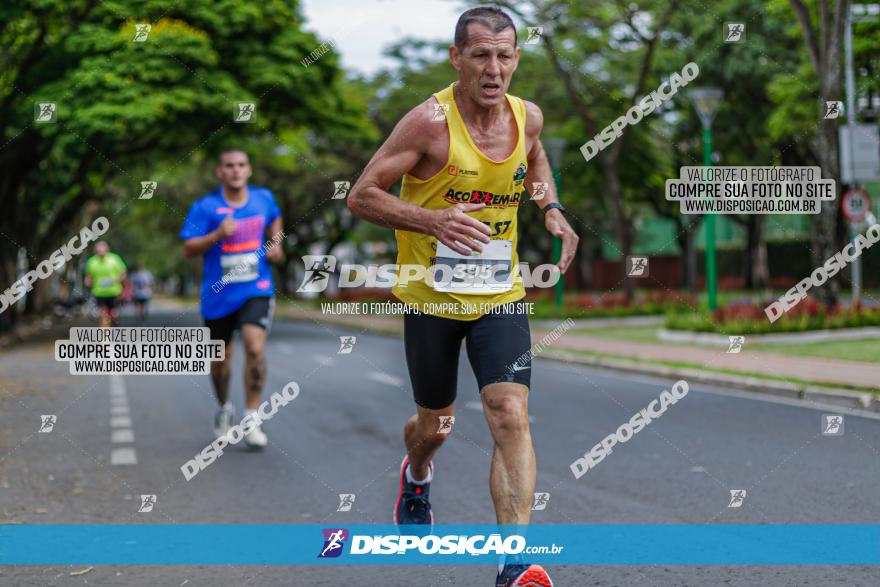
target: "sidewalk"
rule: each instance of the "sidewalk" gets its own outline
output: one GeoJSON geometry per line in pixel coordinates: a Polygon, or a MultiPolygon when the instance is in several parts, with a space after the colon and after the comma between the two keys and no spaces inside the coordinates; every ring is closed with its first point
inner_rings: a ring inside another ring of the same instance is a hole
{"type": "MultiPolygon", "coordinates": [[[[817,382],[833,385],[880,389],[880,365],[871,363],[812,357],[801,357],[763,352],[749,352],[747,344],[738,354],[727,354],[724,348],[703,348],[689,345],[667,344],[615,340],[580,334],[565,334],[552,346],[561,350],[582,351],[606,355],[613,355],[632,359],[692,364],[696,367],[763,375],[817,382]]],[[[533,341],[541,340],[541,334],[533,335],[533,341]]]]}

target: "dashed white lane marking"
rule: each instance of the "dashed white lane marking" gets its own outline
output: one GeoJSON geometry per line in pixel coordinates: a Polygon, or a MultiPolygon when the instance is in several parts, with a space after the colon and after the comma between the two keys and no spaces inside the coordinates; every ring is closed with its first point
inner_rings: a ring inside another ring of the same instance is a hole
{"type": "Polygon", "coordinates": [[[333,366],[335,362],[332,357],[325,355],[318,354],[314,354],[312,357],[315,361],[325,366],[333,366]]]}
{"type": "Polygon", "coordinates": [[[110,418],[110,426],[113,428],[131,428],[132,424],[130,417],[126,416],[114,416],[110,418]]]}
{"type": "Polygon", "coordinates": [[[119,429],[111,431],[111,442],[115,444],[120,443],[130,443],[134,442],[134,438],[133,431],[129,429],[119,429]]]}
{"type": "MultiPolygon", "coordinates": [[[[110,414],[111,438],[111,444],[135,443],[124,381],[121,375],[110,375],[110,397],[111,401],[110,414]]],[[[112,465],[137,465],[137,457],[134,445],[112,448],[110,461],[112,465]]]]}
{"type": "Polygon", "coordinates": [[[403,381],[399,378],[386,373],[376,371],[372,371],[367,374],[368,378],[372,380],[377,382],[394,386],[399,387],[403,386],[403,381]]]}
{"type": "Polygon", "coordinates": [[[133,447],[122,447],[111,450],[111,465],[133,465],[137,464],[137,458],[135,450],[133,447]]]}
{"type": "MultiPolygon", "coordinates": [[[[482,402],[474,401],[469,401],[464,406],[465,408],[480,412],[483,412],[483,407],[482,402]]],[[[528,419],[529,423],[534,423],[535,419],[533,415],[529,415],[528,419]]]]}

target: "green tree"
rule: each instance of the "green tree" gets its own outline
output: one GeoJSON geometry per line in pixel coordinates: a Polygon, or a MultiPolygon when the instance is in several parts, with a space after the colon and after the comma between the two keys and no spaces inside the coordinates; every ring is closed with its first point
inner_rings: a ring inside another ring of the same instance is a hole
{"type": "MultiPolygon", "coordinates": [[[[92,217],[104,213],[111,221],[110,238],[114,238],[115,216],[130,206],[137,206],[141,180],[159,180],[158,199],[163,195],[163,182],[178,175],[196,153],[236,137],[245,140],[290,129],[311,129],[315,136],[333,135],[337,140],[364,136],[364,112],[340,92],[342,76],[333,55],[326,55],[308,67],[300,61],[322,43],[312,34],[301,30],[303,19],[296,1],[269,0],[258,4],[239,0],[139,0],[75,1],[5,2],[0,9],[0,141],[0,165],[6,171],[0,182],[0,234],[0,283],[4,289],[16,279],[15,259],[19,248],[26,248],[31,267],[92,217]],[[237,102],[254,102],[257,106],[256,124],[235,124],[232,113],[237,102]],[[52,124],[34,122],[34,106],[38,102],[55,102],[58,121],[52,124]],[[139,23],[152,24],[143,42],[134,41],[139,23]]],[[[37,311],[45,297],[38,287],[28,302],[28,311],[37,311]]]]}
{"type": "MultiPolygon", "coordinates": [[[[818,141],[816,153],[824,178],[840,179],[837,120],[820,117],[827,101],[840,101],[844,92],[842,83],[844,28],[850,8],[850,0],[817,0],[808,4],[801,0],[789,0],[800,25],[809,60],[818,82],[819,96],[819,107],[816,112],[818,123],[817,137],[818,141]]],[[[837,248],[836,230],[838,201],[822,201],[822,211],[814,218],[812,234],[812,265],[821,265],[824,260],[832,256],[837,248]]],[[[839,292],[839,281],[830,279],[826,286],[817,290],[816,297],[829,306],[836,303],[839,292]]]]}
{"type": "MultiPolygon", "coordinates": [[[[498,3],[521,18],[528,26],[543,26],[542,41],[555,71],[562,81],[585,135],[593,138],[609,122],[624,114],[649,87],[661,38],[680,5],[679,0],[574,4],[559,0],[498,3]]],[[[623,150],[630,132],[626,127],[612,144],[595,157],[604,179],[603,191],[608,200],[618,244],[623,257],[631,254],[635,238],[633,207],[628,204],[622,173],[623,150]]],[[[634,287],[630,279],[623,283],[628,299],[633,297],[634,287]]]]}

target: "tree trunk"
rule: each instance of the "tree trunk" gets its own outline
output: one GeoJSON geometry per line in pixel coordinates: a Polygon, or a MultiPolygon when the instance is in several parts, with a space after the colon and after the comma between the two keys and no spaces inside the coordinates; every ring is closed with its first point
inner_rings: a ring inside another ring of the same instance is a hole
{"type": "MultiPolygon", "coordinates": [[[[842,93],[842,60],[845,25],[850,8],[850,0],[838,0],[833,3],[828,0],[818,0],[818,31],[814,26],[810,11],[804,0],[789,0],[801,27],[810,63],[819,81],[820,99],[816,113],[819,120],[817,156],[824,179],[840,180],[839,171],[837,134],[838,120],[824,118],[828,102],[840,100],[842,93]]],[[[837,250],[835,234],[838,200],[821,201],[821,212],[812,219],[811,249],[813,266],[819,266],[837,250]]],[[[813,290],[815,297],[826,306],[834,305],[837,301],[840,287],[838,280],[828,280],[824,286],[813,290]]],[[[846,112],[848,117],[855,116],[856,112],[846,112]]]]}
{"type": "MultiPolygon", "coordinates": [[[[43,280],[38,274],[37,279],[33,282],[31,291],[27,293],[25,305],[24,314],[28,316],[40,316],[45,315],[51,312],[52,290],[53,279],[57,279],[53,270],[53,274],[43,280]]],[[[39,263],[48,258],[55,249],[46,249],[46,252],[42,252],[44,248],[34,248],[34,258],[28,257],[28,267],[27,271],[35,270],[39,263]]]]}
{"type": "MultiPolygon", "coordinates": [[[[830,201],[824,199],[821,203],[821,213],[813,216],[811,237],[812,261],[814,268],[822,265],[826,259],[834,255],[837,249],[835,236],[837,219],[837,213],[841,194],[837,193],[837,199],[830,201]]],[[[831,119],[827,120],[822,119],[819,125],[818,140],[819,145],[818,156],[823,178],[830,178],[839,179],[838,145],[837,138],[837,125],[835,120],[831,119]]],[[[830,279],[823,286],[812,290],[813,294],[822,303],[829,307],[835,305],[839,296],[840,288],[838,280],[830,279]]],[[[823,101],[835,99],[823,92],[823,101]]],[[[833,96],[840,96],[836,91],[833,96]]]]}
{"type": "Polygon", "coordinates": [[[688,221],[686,224],[686,248],[684,252],[685,260],[685,285],[688,291],[695,294],[697,290],[696,282],[697,272],[697,262],[696,239],[698,222],[688,221]]]}
{"type": "Polygon", "coordinates": [[[290,258],[285,255],[283,262],[276,266],[280,288],[280,291],[286,296],[290,295],[289,286],[289,266],[290,258]]]}
{"type": "Polygon", "coordinates": [[[602,164],[606,181],[607,193],[611,200],[612,212],[616,235],[622,256],[621,262],[623,266],[623,286],[627,301],[632,301],[634,297],[634,283],[626,274],[626,258],[632,254],[632,225],[624,210],[624,202],[623,187],[620,180],[617,158],[606,157],[602,159],[602,164]]]}
{"type": "Polygon", "coordinates": [[[754,270],[755,250],[757,245],[755,216],[747,216],[744,224],[742,224],[746,230],[746,246],[743,252],[742,258],[743,266],[743,273],[745,280],[745,290],[752,290],[755,288],[754,281],[754,270]]]}
{"type": "Polygon", "coordinates": [[[750,260],[751,272],[747,274],[750,279],[751,288],[755,290],[763,290],[769,286],[769,268],[767,248],[763,233],[764,225],[765,220],[763,216],[754,216],[754,223],[750,223],[750,227],[753,237],[753,243],[750,243],[750,260]]]}
{"type": "MultiPolygon", "coordinates": [[[[17,278],[17,248],[13,243],[0,239],[0,295],[7,290],[17,278]]],[[[7,307],[0,315],[0,332],[10,329],[16,324],[18,316],[16,310],[12,307],[7,307]]]]}
{"type": "Polygon", "coordinates": [[[52,277],[45,279],[37,279],[33,284],[33,289],[27,294],[25,310],[25,314],[31,316],[40,316],[47,315],[51,310],[52,288],[52,277]]]}

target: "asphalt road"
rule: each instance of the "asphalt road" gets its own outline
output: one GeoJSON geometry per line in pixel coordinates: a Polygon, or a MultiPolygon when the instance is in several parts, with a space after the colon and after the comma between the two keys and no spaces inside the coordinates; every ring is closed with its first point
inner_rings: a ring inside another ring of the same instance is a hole
{"type": "MultiPolygon", "coordinates": [[[[211,422],[215,406],[208,376],[127,376],[112,385],[109,377],[69,375],[66,363],[54,362],[51,339],[20,347],[0,357],[0,523],[291,523],[325,524],[390,523],[402,446],[402,424],[413,411],[401,340],[319,325],[277,321],[269,337],[267,394],[295,380],[303,392],[264,426],[270,446],[258,454],[236,446],[188,483],[179,467],[212,440],[211,422]],[[41,413],[58,415],[53,433],[37,433],[41,413]],[[137,513],[140,493],[158,495],[153,512],[137,513]],[[338,355],[340,335],[358,336],[352,354],[338,355]],[[357,495],[351,512],[337,512],[340,492],[357,495]]],[[[533,512],[533,523],[878,523],[880,421],[848,412],[842,437],[820,435],[821,415],[830,410],[696,385],[684,399],[577,481],[568,465],[670,386],[671,381],[540,360],[534,365],[531,410],[539,477],[537,491],[551,493],[546,510],[533,512]],[[729,509],[730,489],[748,490],[742,507],[729,509]]],[[[307,566],[99,566],[77,575],[88,566],[0,567],[0,585],[129,585],[492,586],[494,566],[307,566]]],[[[872,566],[559,566],[549,568],[557,586],[740,585],[877,585],[880,577],[872,566]]],[[[492,440],[480,410],[475,380],[464,355],[460,365],[459,409],[453,433],[437,457],[432,502],[438,523],[493,523],[494,515],[487,487],[492,440]]],[[[149,325],[201,325],[196,314],[191,311],[155,314],[149,325]]],[[[241,355],[238,351],[232,396],[242,416],[241,355]]],[[[216,544],[217,549],[260,549],[260,544],[216,544]]]]}

